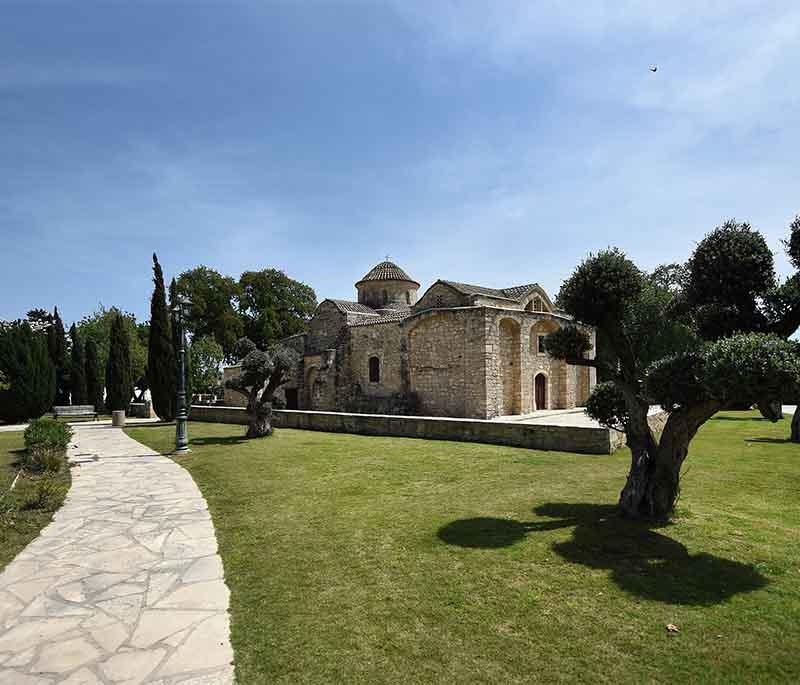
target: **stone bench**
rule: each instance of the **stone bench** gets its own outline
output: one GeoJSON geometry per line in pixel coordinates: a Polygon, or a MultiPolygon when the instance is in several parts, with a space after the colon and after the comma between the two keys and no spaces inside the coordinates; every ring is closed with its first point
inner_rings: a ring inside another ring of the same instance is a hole
{"type": "Polygon", "coordinates": [[[54,406],[52,410],[53,416],[55,418],[84,418],[91,417],[96,420],[98,417],[98,413],[93,405],[70,405],[68,406],[54,406]]]}

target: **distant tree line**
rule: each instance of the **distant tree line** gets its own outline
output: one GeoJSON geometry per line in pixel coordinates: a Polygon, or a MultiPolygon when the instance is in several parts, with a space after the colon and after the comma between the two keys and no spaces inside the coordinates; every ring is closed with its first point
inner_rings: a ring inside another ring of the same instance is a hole
{"type": "Polygon", "coordinates": [[[221,388],[221,363],[233,360],[236,341],[245,334],[267,349],[280,339],[303,330],[317,305],[314,290],[275,269],[243,272],[238,281],[203,265],[183,272],[166,287],[162,269],[154,253],[150,321],[140,324],[133,314],[100,305],[95,312],[72,324],[67,332],[57,307],[52,310],[31,309],[24,320],[0,323],[0,421],[20,421],[42,415],[56,405],[93,405],[98,410],[127,409],[132,399],[141,399],[149,389],[156,413],[167,421],[175,417],[178,338],[174,318],[178,297],[188,296],[193,303],[185,324],[191,343],[187,360],[189,397],[192,391],[208,393],[221,388]]]}

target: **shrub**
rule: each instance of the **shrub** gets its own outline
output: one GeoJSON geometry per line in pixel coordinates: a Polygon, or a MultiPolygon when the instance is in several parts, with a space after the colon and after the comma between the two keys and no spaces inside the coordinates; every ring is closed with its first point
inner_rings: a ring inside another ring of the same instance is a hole
{"type": "Polygon", "coordinates": [[[51,418],[41,418],[31,422],[24,432],[24,441],[27,448],[37,445],[47,444],[48,446],[59,447],[65,450],[68,445],[73,433],[72,429],[66,424],[51,418]]]}
{"type": "Polygon", "coordinates": [[[43,418],[32,421],[24,433],[24,440],[27,451],[26,466],[34,470],[58,471],[62,466],[66,449],[72,436],[72,430],[68,425],[49,418],[43,418]]]}
{"type": "Polygon", "coordinates": [[[66,491],[66,485],[50,475],[44,475],[35,479],[35,486],[33,490],[27,497],[21,509],[29,510],[33,509],[52,510],[58,507],[66,491]]]}

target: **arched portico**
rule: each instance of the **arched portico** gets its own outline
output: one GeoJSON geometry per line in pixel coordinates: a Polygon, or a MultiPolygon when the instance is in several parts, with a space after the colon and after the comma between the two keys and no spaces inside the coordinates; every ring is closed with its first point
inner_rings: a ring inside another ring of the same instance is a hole
{"type": "Polygon", "coordinates": [[[499,361],[502,384],[501,415],[521,414],[521,380],[520,347],[520,324],[515,320],[506,318],[501,320],[499,326],[499,339],[500,357],[499,361]]]}

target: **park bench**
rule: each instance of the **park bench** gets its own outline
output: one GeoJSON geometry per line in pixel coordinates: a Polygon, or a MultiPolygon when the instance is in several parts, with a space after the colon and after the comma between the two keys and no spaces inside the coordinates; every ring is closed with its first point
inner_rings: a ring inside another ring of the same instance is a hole
{"type": "Polygon", "coordinates": [[[82,418],[91,417],[94,419],[98,419],[98,413],[93,405],[70,405],[68,406],[53,406],[53,418],[82,418]]]}

